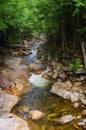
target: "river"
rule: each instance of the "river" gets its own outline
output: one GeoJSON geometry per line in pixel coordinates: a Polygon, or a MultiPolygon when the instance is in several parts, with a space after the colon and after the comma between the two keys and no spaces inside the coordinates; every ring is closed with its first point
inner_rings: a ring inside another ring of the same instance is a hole
{"type": "MultiPolygon", "coordinates": [[[[66,100],[63,99],[50,93],[50,90],[52,86],[52,83],[48,80],[41,77],[42,75],[46,70],[46,72],[51,68],[47,67],[46,68],[41,74],[37,74],[31,73],[31,77],[27,79],[31,84],[31,90],[22,96],[21,100],[19,102],[16,106],[13,111],[13,113],[15,113],[19,116],[26,120],[28,123],[31,130],[75,130],[77,129],[73,127],[74,121],[73,121],[70,123],[63,125],[59,124],[54,120],[57,120],[55,119],[64,115],[68,115],[70,114],[74,116],[80,115],[82,108],[79,108],[81,107],[75,109],[74,110],[73,105],[70,101],[66,100]],[[40,110],[46,113],[46,116],[44,118],[37,121],[34,121],[29,118],[28,112],[24,112],[19,109],[23,107],[21,106],[25,106],[28,107],[29,111],[34,110],[40,110]]],[[[45,67],[37,57],[38,49],[41,44],[44,44],[41,42],[39,43],[35,43],[37,44],[33,45],[31,49],[32,49],[30,54],[29,55],[24,57],[24,63],[27,65],[31,63],[35,63],[45,68],[45,67]]],[[[82,130],[82,128],[79,129],[82,130]]]]}

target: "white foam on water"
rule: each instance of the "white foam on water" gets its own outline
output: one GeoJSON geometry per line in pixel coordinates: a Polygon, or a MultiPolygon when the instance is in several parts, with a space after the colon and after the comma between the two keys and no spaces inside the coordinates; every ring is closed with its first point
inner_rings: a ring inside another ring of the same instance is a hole
{"type": "Polygon", "coordinates": [[[48,80],[44,78],[42,78],[42,74],[46,72],[48,72],[49,68],[48,67],[45,71],[38,75],[31,73],[32,74],[30,78],[28,79],[31,84],[35,87],[40,87],[41,88],[45,87],[49,84],[49,80],[48,80]]]}

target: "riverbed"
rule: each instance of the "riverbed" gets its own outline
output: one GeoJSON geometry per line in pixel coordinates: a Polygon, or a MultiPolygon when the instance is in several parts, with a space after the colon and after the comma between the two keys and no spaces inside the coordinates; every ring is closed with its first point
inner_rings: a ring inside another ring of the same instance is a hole
{"type": "Polygon", "coordinates": [[[74,130],[78,129],[79,130],[83,130],[83,128],[82,127],[78,127],[77,122],[80,121],[76,119],[69,123],[64,125],[59,124],[56,120],[56,119],[65,115],[71,115],[75,117],[81,117],[81,112],[83,109],[83,107],[74,108],[72,103],[68,100],[64,100],[64,99],[51,93],[50,90],[52,86],[53,82],[46,79],[42,78],[42,73],[46,72],[50,69],[47,65],[47,67],[43,64],[41,62],[37,57],[37,50],[42,43],[36,43],[36,44],[32,46],[31,53],[27,56],[24,57],[24,62],[26,66],[32,63],[34,63],[40,66],[44,67],[44,72],[43,70],[40,74],[36,74],[31,72],[31,76],[32,77],[28,78],[28,82],[30,82],[31,86],[31,90],[23,95],[21,98],[21,99],[18,104],[17,104],[13,110],[13,113],[15,113],[19,116],[21,117],[28,122],[28,124],[31,130],[74,130]],[[29,118],[29,113],[27,112],[32,110],[38,110],[43,112],[46,113],[46,116],[42,119],[35,121],[29,118]],[[22,109],[23,107],[21,106],[28,108],[28,111],[23,111],[22,109]]]}

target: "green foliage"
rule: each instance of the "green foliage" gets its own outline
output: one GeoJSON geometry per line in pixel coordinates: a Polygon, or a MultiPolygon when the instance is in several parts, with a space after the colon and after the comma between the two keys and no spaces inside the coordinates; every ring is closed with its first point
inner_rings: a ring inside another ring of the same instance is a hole
{"type": "Polygon", "coordinates": [[[55,1],[57,0],[40,0],[42,1],[36,0],[9,0],[3,1],[1,0],[0,3],[0,41],[4,42],[13,43],[11,42],[18,43],[24,37],[29,33],[36,34],[44,33],[47,34],[48,39],[50,39],[53,46],[55,48],[61,44],[62,40],[62,22],[63,20],[64,33],[66,41],[73,41],[74,37],[74,36],[79,35],[77,36],[83,38],[83,36],[86,31],[85,22],[86,24],[86,14],[85,16],[86,8],[86,1],[84,0],[66,0],[68,1],[61,0],[55,1]]]}
{"type": "Polygon", "coordinates": [[[70,64],[70,67],[76,70],[79,69],[83,68],[82,62],[79,60],[78,60],[74,61],[74,62],[70,64]]]}
{"type": "Polygon", "coordinates": [[[29,26],[28,21],[29,17],[27,4],[27,0],[26,1],[24,0],[8,0],[4,2],[2,1],[1,0],[0,7],[0,26],[1,42],[3,38],[4,40],[4,42],[11,43],[17,43],[21,40],[19,39],[22,39],[25,34],[24,34],[26,27],[29,33],[29,28],[28,30],[29,26]]]}

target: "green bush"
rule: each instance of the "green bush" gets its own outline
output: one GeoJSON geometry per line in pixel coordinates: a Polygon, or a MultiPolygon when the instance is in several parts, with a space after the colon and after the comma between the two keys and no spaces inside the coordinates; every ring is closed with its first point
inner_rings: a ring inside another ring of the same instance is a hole
{"type": "Polygon", "coordinates": [[[79,60],[77,60],[72,63],[70,63],[70,67],[76,70],[79,69],[83,68],[82,62],[79,60]]]}

